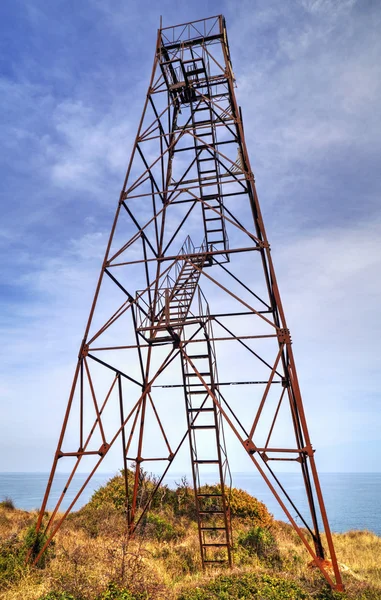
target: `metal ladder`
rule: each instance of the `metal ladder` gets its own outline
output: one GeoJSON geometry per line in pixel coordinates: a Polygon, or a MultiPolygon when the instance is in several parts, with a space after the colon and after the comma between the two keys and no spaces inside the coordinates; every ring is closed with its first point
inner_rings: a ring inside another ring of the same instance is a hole
{"type": "Polygon", "coordinates": [[[161,308],[155,318],[151,333],[150,343],[170,341],[180,347],[181,339],[186,340],[185,329],[187,325],[202,325],[196,344],[186,344],[181,354],[182,373],[190,448],[192,471],[202,562],[203,566],[211,564],[232,565],[231,546],[231,524],[226,482],[227,474],[231,479],[225,444],[222,417],[213,399],[200,379],[200,376],[215,398],[219,401],[217,366],[209,307],[202,313],[200,304],[200,313],[194,317],[189,311],[198,286],[201,272],[207,261],[206,244],[196,249],[188,236],[180,252],[184,259],[176,263],[175,272],[166,278],[167,287],[163,288],[161,308]],[[217,483],[214,487],[202,485],[200,470],[205,466],[215,466],[217,483]],[[214,456],[200,456],[200,437],[206,432],[213,437],[214,456]],[[188,351],[189,347],[197,347],[197,351],[188,351]]]}
{"type": "Polygon", "coordinates": [[[227,458],[223,429],[222,418],[214,401],[200,380],[199,375],[216,398],[218,399],[218,388],[215,349],[204,326],[204,340],[197,343],[197,354],[192,352],[187,355],[192,364],[183,355],[182,362],[183,378],[190,446],[192,470],[202,560],[203,566],[210,564],[224,564],[231,565],[232,561],[231,552],[231,523],[229,505],[225,483],[227,475],[230,474],[227,458]],[[213,466],[217,469],[219,482],[216,486],[211,487],[202,484],[200,470],[205,466],[213,466]],[[200,456],[198,449],[200,445],[200,437],[206,432],[215,439],[213,456],[200,456]]]}
{"type": "MultiPolygon", "coordinates": [[[[212,96],[206,70],[204,70],[206,88],[203,97],[199,95],[191,101],[192,130],[195,136],[194,141],[198,177],[199,181],[200,197],[208,206],[202,203],[202,211],[206,244],[208,250],[227,250],[229,246],[225,223],[223,216],[224,209],[221,182],[220,166],[215,151],[217,147],[217,142],[214,124],[216,117],[212,110],[211,104],[207,99],[212,96]],[[204,113],[205,117],[196,121],[196,115],[204,113]]],[[[219,255],[218,262],[229,262],[229,254],[219,255]]],[[[188,72],[190,77],[194,72],[198,79],[201,68],[188,72]]]]}

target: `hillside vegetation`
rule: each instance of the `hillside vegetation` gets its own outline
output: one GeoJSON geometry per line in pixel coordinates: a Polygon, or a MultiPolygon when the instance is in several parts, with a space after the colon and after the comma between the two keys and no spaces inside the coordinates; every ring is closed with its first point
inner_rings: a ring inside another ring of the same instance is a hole
{"type": "MultiPolygon", "coordinates": [[[[234,538],[234,568],[204,571],[201,567],[192,491],[184,479],[175,491],[161,486],[139,532],[130,540],[126,534],[126,522],[124,508],[124,479],[117,475],[96,492],[88,504],[67,519],[40,564],[36,568],[25,564],[25,556],[31,546],[37,549],[42,540],[35,540],[34,529],[37,513],[17,510],[10,499],[0,503],[0,599],[5,600],[227,600],[305,600],[381,600],[381,538],[367,531],[355,531],[333,535],[346,586],[345,594],[334,593],[329,589],[318,571],[308,565],[309,559],[299,539],[288,524],[273,519],[263,504],[242,490],[233,489],[231,503],[234,538]]],[[[155,484],[155,479],[142,473],[142,490],[139,501],[144,502],[155,484]]]]}

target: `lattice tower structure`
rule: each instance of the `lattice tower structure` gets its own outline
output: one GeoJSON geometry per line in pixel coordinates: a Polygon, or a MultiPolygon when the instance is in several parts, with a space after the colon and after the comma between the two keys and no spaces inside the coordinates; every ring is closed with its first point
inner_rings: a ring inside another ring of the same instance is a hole
{"type": "Polygon", "coordinates": [[[313,561],[333,588],[343,589],[311,444],[289,334],[245,142],[241,112],[235,97],[235,84],[224,17],[218,16],[159,30],[148,91],[79,354],[64,420],[36,530],[45,529],[48,538],[42,553],[117,440],[121,443],[126,492],[126,515],[131,535],[145,516],[153,496],[179,453],[189,444],[202,564],[231,563],[231,523],[229,509],[231,478],[225,441],[230,441],[268,485],[313,561]],[[305,492],[305,507],[299,508],[274,465],[285,460],[298,470],[305,492]],[[73,464],[66,484],[46,524],[43,519],[59,463],[73,464]],[[160,474],[156,486],[143,504],[140,492],[142,468],[148,465],[160,474]],[[86,460],[90,473],[63,514],[57,512],[86,460]],[[129,460],[136,464],[132,485],[128,477],[129,460]],[[327,549],[323,546],[321,531],[325,534],[327,549]]]}

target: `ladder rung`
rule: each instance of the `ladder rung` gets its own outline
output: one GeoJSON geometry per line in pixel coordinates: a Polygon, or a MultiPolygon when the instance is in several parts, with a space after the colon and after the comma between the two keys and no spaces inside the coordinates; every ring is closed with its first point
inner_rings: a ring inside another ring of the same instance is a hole
{"type": "Polygon", "coordinates": [[[200,527],[200,531],[226,531],[226,527],[200,527]]]}
{"type": "MultiPolygon", "coordinates": [[[[194,373],[187,373],[189,374],[184,374],[188,377],[198,377],[198,374],[194,373]]],[[[207,372],[200,372],[199,375],[204,376],[209,375],[210,377],[211,373],[209,371],[207,372]]]]}
{"type": "Polygon", "coordinates": [[[229,546],[229,543],[225,542],[226,543],[202,543],[202,547],[218,547],[229,546]]]}
{"type": "Polygon", "coordinates": [[[223,232],[223,229],[221,228],[217,228],[219,229],[207,229],[207,233],[218,232],[223,232]]]}
{"type": "Polygon", "coordinates": [[[197,496],[200,497],[222,497],[222,494],[220,493],[202,493],[197,493],[197,496]]]}
{"type": "Polygon", "coordinates": [[[217,460],[194,460],[196,461],[192,461],[196,464],[219,464],[219,461],[217,460]]]}
{"type": "Polygon", "coordinates": [[[224,511],[208,510],[210,511],[202,510],[204,511],[199,511],[199,515],[224,515],[225,513],[224,511]]]}
{"type": "MultiPolygon", "coordinates": [[[[214,408],[190,408],[189,407],[188,412],[214,412],[214,408]]],[[[195,392],[198,393],[200,392],[195,392]]]]}
{"type": "MultiPolygon", "coordinates": [[[[198,391],[196,390],[197,391],[190,390],[188,393],[188,395],[193,394],[191,395],[198,394],[202,394],[206,395],[208,393],[205,389],[203,390],[198,391]]],[[[214,410],[212,409],[204,409],[207,410],[214,410]]],[[[167,338],[170,339],[172,338],[167,338]]]]}
{"type": "Polygon", "coordinates": [[[201,354],[199,355],[188,355],[188,358],[199,359],[204,359],[209,358],[209,355],[207,354],[203,355],[201,354]]]}
{"type": "Polygon", "coordinates": [[[205,222],[214,221],[219,220],[220,221],[222,220],[220,216],[216,217],[208,218],[205,218],[205,222]]]}
{"type": "Polygon", "coordinates": [[[204,560],[204,564],[207,563],[217,562],[220,563],[228,562],[227,558],[226,560],[223,560],[219,559],[221,560],[204,560]]]}
{"type": "Polygon", "coordinates": [[[194,429],[216,429],[216,426],[214,425],[193,425],[189,428],[194,429]]]}
{"type": "Polygon", "coordinates": [[[224,560],[220,559],[218,560],[203,560],[204,564],[207,563],[225,563],[229,561],[226,559],[224,560]]]}

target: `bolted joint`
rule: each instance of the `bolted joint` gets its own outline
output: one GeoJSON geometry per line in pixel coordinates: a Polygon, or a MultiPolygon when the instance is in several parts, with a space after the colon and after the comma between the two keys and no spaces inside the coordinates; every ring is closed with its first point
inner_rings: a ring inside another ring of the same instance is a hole
{"type": "Polygon", "coordinates": [[[263,242],[265,241],[261,240],[257,242],[257,247],[261,249],[270,249],[270,244],[267,242],[263,242]]]}
{"type": "Polygon", "coordinates": [[[100,456],[104,456],[108,450],[110,446],[108,443],[103,443],[105,444],[102,444],[98,451],[98,453],[100,456]]]}
{"type": "Polygon", "coordinates": [[[290,387],[290,381],[288,377],[282,377],[282,382],[281,380],[282,387],[286,388],[290,387]]]}
{"type": "Polygon", "coordinates": [[[256,448],[252,440],[250,439],[246,439],[243,444],[248,453],[252,455],[256,452],[256,448]]]}
{"type": "Polygon", "coordinates": [[[127,191],[126,193],[123,189],[120,194],[119,202],[120,206],[127,198],[127,191]]]}
{"type": "Polygon", "coordinates": [[[313,449],[311,445],[309,445],[304,448],[303,449],[303,453],[309,457],[310,458],[314,457],[315,449],[313,449]]]}
{"type": "Polygon", "coordinates": [[[282,329],[278,329],[277,334],[278,339],[279,343],[291,344],[292,343],[289,329],[285,328],[280,328],[282,329]]]}
{"type": "Polygon", "coordinates": [[[85,339],[83,339],[79,352],[78,357],[79,359],[84,358],[89,355],[88,354],[89,349],[85,339]]]}

